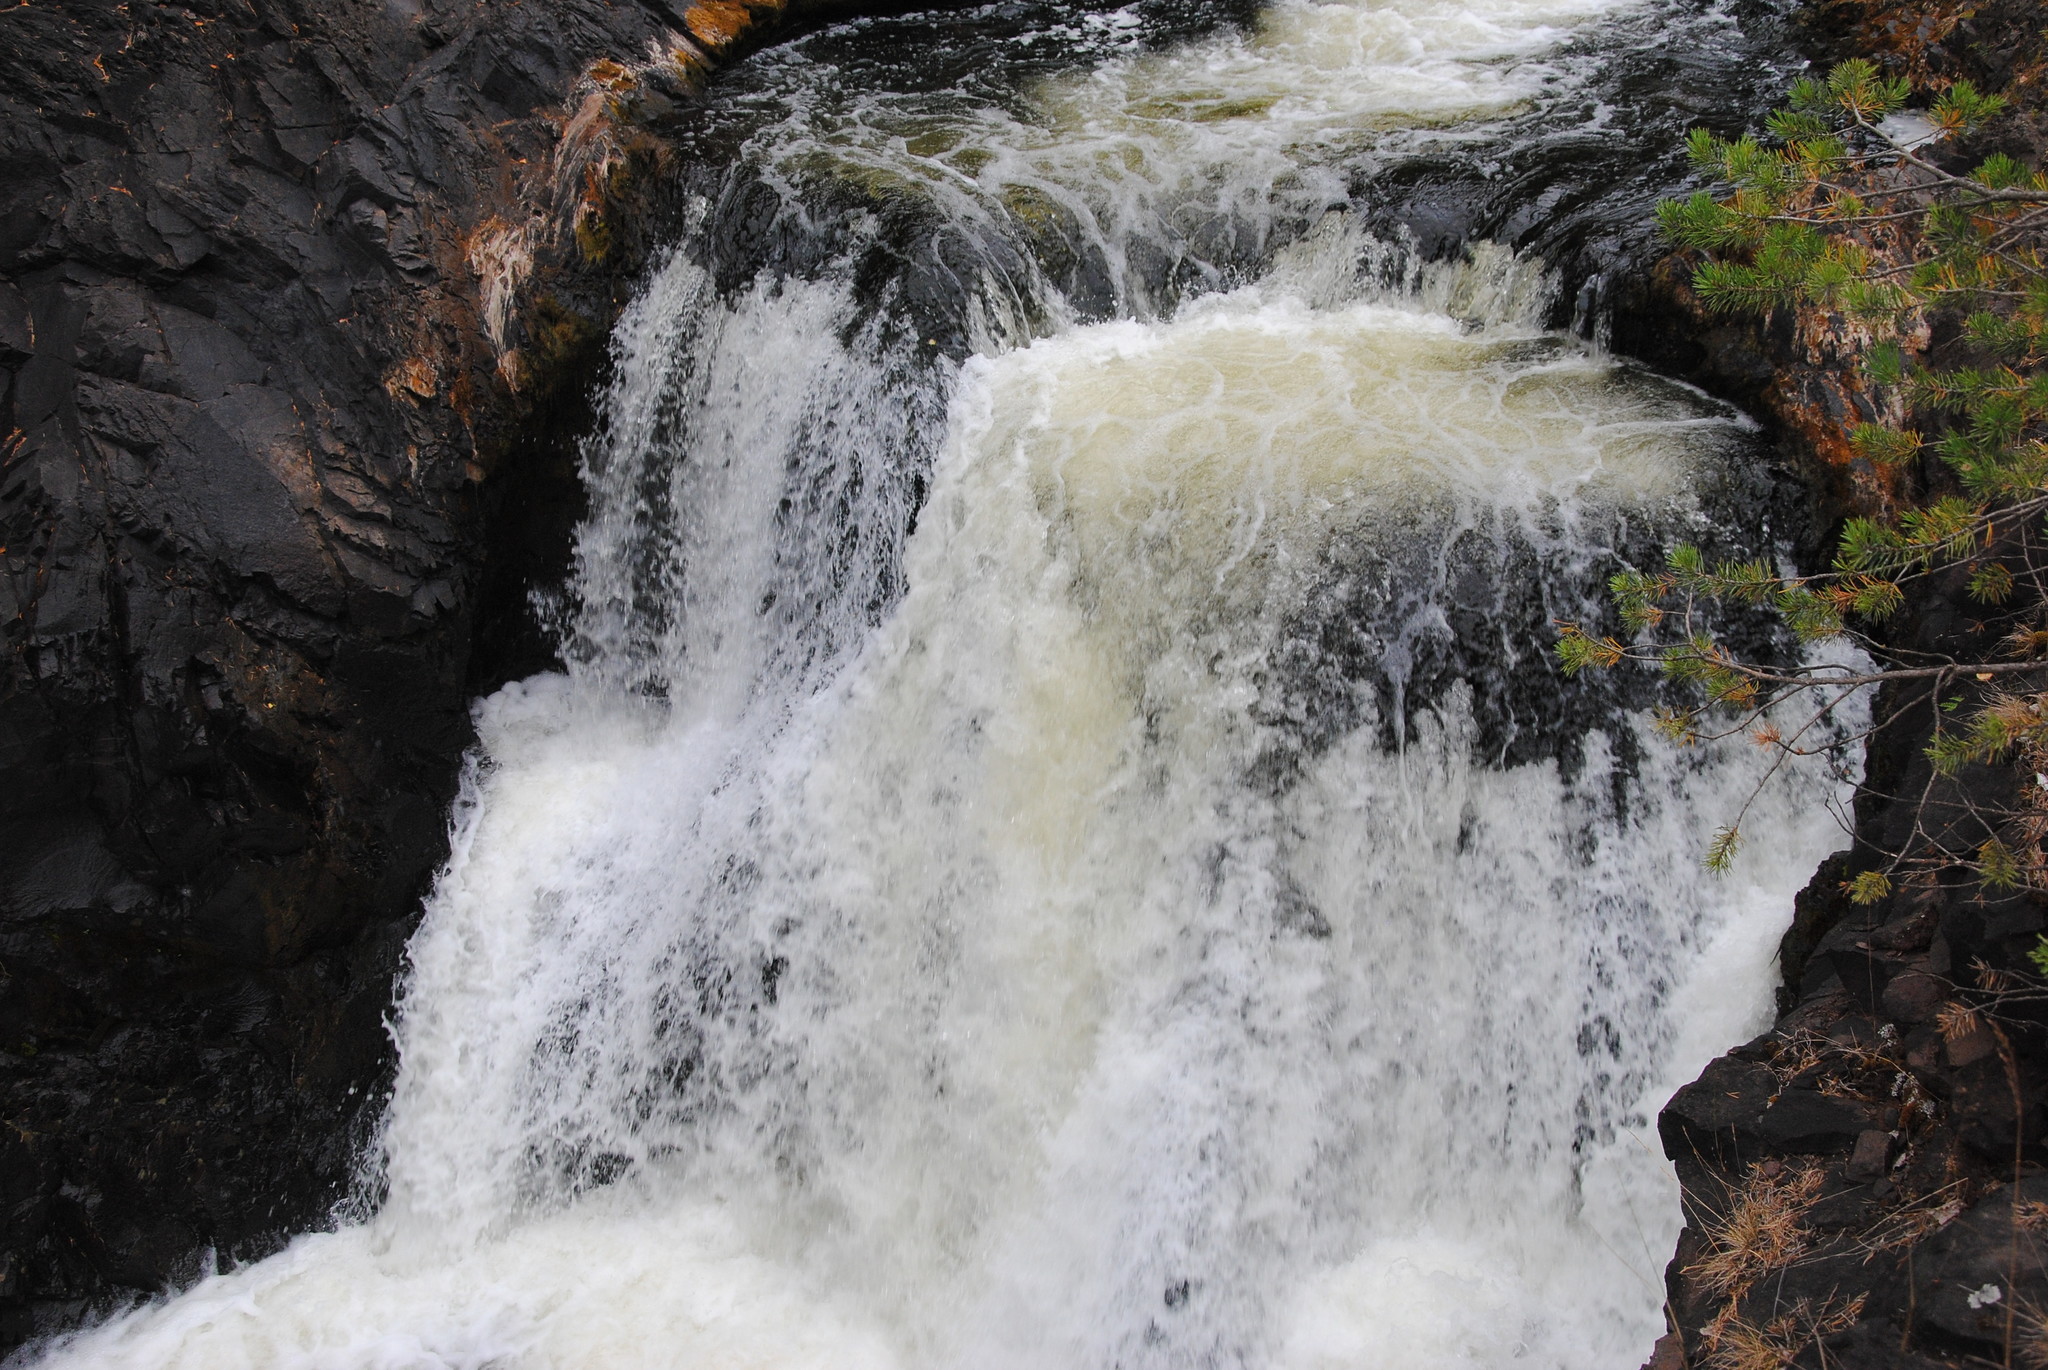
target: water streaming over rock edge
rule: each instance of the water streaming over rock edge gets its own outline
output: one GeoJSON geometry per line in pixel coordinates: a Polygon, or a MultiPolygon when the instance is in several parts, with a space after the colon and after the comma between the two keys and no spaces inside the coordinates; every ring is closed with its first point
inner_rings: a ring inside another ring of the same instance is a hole
{"type": "Polygon", "coordinates": [[[1741,418],[1543,327],[1553,302],[1541,270],[1499,248],[1427,270],[1371,233],[1360,167],[1436,155],[1532,117],[1573,122],[1612,7],[1583,0],[1276,6],[1256,32],[1150,46],[1136,10],[1018,29],[1002,42],[1095,46],[1092,62],[1005,84],[1000,71],[909,94],[850,87],[815,49],[777,54],[754,79],[778,101],[623,324],[578,559],[570,669],[485,700],[451,858],[414,944],[377,1215],[55,1349],[61,1364],[367,1366],[1631,1366],[1660,1327],[1658,1276],[1677,1218],[1647,1118],[1664,1091],[1763,1012],[1769,948],[1794,888],[1836,836],[1824,804],[1842,778],[1808,773],[1767,796],[1734,879],[1698,876],[1698,840],[1743,801],[1756,763],[1731,750],[1677,753],[1643,734],[1624,695],[1558,685],[1546,658],[1550,616],[1586,612],[1607,569],[1676,535],[1766,541],[1741,418]],[[769,225],[736,255],[728,226],[750,201],[769,225]]]}

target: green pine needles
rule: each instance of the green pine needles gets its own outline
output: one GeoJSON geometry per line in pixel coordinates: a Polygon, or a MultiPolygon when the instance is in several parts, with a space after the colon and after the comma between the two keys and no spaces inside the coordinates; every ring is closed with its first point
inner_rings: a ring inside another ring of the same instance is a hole
{"type": "Polygon", "coordinates": [[[2048,202],[2048,179],[2001,154],[1963,176],[1944,170],[1927,153],[2006,109],[2005,101],[1960,82],[1933,102],[1921,136],[1898,119],[1912,90],[1859,58],[1839,65],[1825,81],[1804,78],[1793,87],[1789,105],[1768,117],[1768,136],[1724,140],[1698,128],[1687,139],[1694,167],[1733,188],[1720,199],[1705,191],[1658,206],[1659,227],[1678,245],[1715,255],[1696,270],[1693,285],[1709,309],[1730,314],[1798,302],[1895,325],[1936,299],[1970,294],[2025,301],[2028,307],[2012,313],[1982,312],[1971,320],[1991,349],[2022,356],[2037,351],[2048,316],[2048,286],[2042,280],[2037,211],[2048,202]],[[1925,250],[1897,253],[1912,238],[1925,250]]]}
{"type": "MultiPolygon", "coordinates": [[[[2048,660],[2048,555],[2048,187],[2048,176],[2001,153],[1960,171],[1956,143],[2007,105],[1959,81],[1918,116],[1905,113],[1911,87],[1856,59],[1796,85],[1763,134],[1729,140],[1695,129],[1686,144],[1694,166],[1722,187],[1658,206],[1659,227],[1673,243],[1703,255],[1691,283],[1707,310],[1727,314],[1795,308],[1837,316],[1869,336],[1866,378],[1893,411],[1919,423],[1861,423],[1846,435],[1857,457],[1917,478],[1926,495],[1908,508],[1848,522],[1827,572],[1790,578],[1762,561],[1709,563],[1697,548],[1672,548],[1662,569],[1619,573],[1609,587],[1625,636],[1596,636],[1574,623],[1559,623],[1558,657],[1567,674],[1637,662],[1654,666],[1679,688],[1657,724],[1681,744],[1743,732],[1776,757],[1758,790],[1791,757],[1858,744],[1826,725],[1849,695],[1892,682],[1916,682],[1905,696],[1937,709],[1930,759],[1937,775],[1953,776],[1972,763],[2011,762],[2048,774],[2048,693],[2038,693],[2048,660]],[[1977,660],[1927,657],[1890,648],[1882,629],[1903,608],[1912,581],[1962,568],[1969,597],[2012,627],[1977,660]],[[1771,614],[1803,645],[1846,639],[1879,665],[1867,670],[1827,661],[1779,668],[1744,659],[1717,631],[1738,608],[1771,614]],[[1932,325],[1951,337],[1939,366],[1923,361],[1932,325]]],[[[1850,897],[1871,904],[1890,895],[1895,881],[1966,863],[1989,888],[2048,887],[2048,779],[2022,787],[2018,805],[1975,816],[1976,846],[1955,850],[1955,822],[1923,822],[1912,846],[1849,882],[1850,897]]],[[[1741,843],[1742,813],[1710,841],[1706,864],[1726,868],[1741,843]]]]}

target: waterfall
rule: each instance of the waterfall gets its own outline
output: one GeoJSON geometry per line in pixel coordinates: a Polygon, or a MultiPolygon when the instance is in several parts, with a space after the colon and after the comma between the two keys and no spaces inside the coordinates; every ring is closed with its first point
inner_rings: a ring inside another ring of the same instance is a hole
{"type": "Polygon", "coordinates": [[[1773,951],[1794,891],[1835,842],[1847,776],[1798,767],[1760,794],[1733,874],[1700,871],[1703,838],[1744,804],[1768,759],[1740,742],[1678,749],[1643,723],[1648,682],[1564,682],[1551,662],[1551,620],[1597,616],[1605,576],[1677,539],[1772,551],[1753,428],[1740,414],[1550,327],[1557,286],[1542,264],[1484,242],[1434,264],[1364,226],[1357,169],[1458,150],[1483,159],[1512,120],[1578,121],[1604,25],[1644,14],[1603,0],[1280,0],[1252,29],[1162,41],[1144,12],[984,16],[919,89],[882,86],[848,52],[887,68],[903,29],[855,23],[750,63],[704,120],[737,148],[618,327],[567,614],[564,668],[482,699],[448,864],[426,906],[396,1018],[399,1078],[369,1167],[376,1211],[43,1351],[59,1366],[1080,1370],[1634,1367],[1663,1328],[1661,1275],[1679,1220],[1653,1114],[1674,1086],[1766,1018],[1773,951]]]}

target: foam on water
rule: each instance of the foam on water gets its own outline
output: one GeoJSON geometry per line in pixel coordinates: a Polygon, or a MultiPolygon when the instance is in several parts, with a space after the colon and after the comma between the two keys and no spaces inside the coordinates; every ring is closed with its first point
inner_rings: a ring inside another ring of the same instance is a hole
{"type": "MultiPolygon", "coordinates": [[[[1055,40],[1101,56],[1081,69],[1012,87],[998,77],[969,77],[959,91],[906,94],[849,83],[837,67],[798,48],[778,56],[772,93],[790,112],[749,141],[770,182],[799,197],[839,183],[881,202],[908,200],[935,205],[964,235],[1004,234],[1033,243],[1052,266],[1098,276],[1117,311],[1149,319],[1172,304],[1155,275],[1162,262],[1213,285],[1286,233],[1348,199],[1347,162],[1455,145],[1509,115],[1570,93],[1575,83],[1558,44],[1592,22],[1630,7],[1631,0],[1359,0],[1341,4],[1288,0],[1266,8],[1250,33],[1229,32],[1163,51],[1148,48],[1136,7],[1090,15],[1015,40],[1030,48],[1055,40]]],[[[1063,310],[1040,279],[1014,285],[1036,306],[1063,310]]]]}
{"type": "MultiPolygon", "coordinates": [[[[1812,776],[1777,796],[1737,881],[1695,878],[1697,839],[1751,782],[1741,758],[1684,756],[1645,738],[1632,776],[1596,736],[1579,771],[1476,764],[1467,703],[1454,693],[1400,752],[1360,726],[1279,791],[1255,777],[1277,723],[1257,721],[1267,659],[1332,537],[1439,542],[1452,524],[1569,549],[1621,512],[1676,523],[1733,422],[1513,319],[1471,332],[1430,309],[1381,299],[1314,308],[1272,286],[1213,300],[1168,325],[1103,324],[970,364],[960,378],[930,504],[908,551],[909,594],[829,688],[798,698],[729,692],[721,708],[632,704],[602,670],[517,684],[487,702],[455,852],[415,944],[383,1213],[108,1329],[76,1350],[83,1364],[399,1366],[1268,1364],[1277,1366],[1624,1365],[1657,1330],[1656,1273],[1676,1218],[1645,1116],[1658,1091],[1762,1009],[1760,957],[1824,834],[1812,776]],[[1686,995],[1733,964],[1737,991],[1686,995]]],[[[720,567],[773,575],[772,522],[748,516],[725,467],[694,475],[723,519],[720,567]]],[[[793,376],[771,349],[748,386],[830,404],[843,356],[793,376]]],[[[808,319],[813,287],[708,306],[676,266],[666,302],[808,319]]],[[[695,651],[726,663],[758,681],[765,653],[730,634],[695,651]]]]}
{"type": "MultiPolygon", "coordinates": [[[[990,1370],[1632,1368],[1661,1329],[1661,1271],[1679,1216],[1650,1120],[1662,1097],[1766,1014],[1771,950],[1794,891],[1837,836],[1826,807],[1845,777],[1798,769],[1759,800],[1736,873],[1701,876],[1700,840],[1745,801],[1764,759],[1737,746],[1674,750],[1622,708],[1513,764],[1485,737],[1515,690],[1550,692],[1548,614],[1591,614],[1614,561],[1709,526],[1747,423],[1738,415],[1543,329],[1543,272],[1493,248],[1389,287],[1373,245],[1336,214],[1271,260],[1259,283],[1006,347],[947,367],[831,269],[724,290],[678,250],[620,323],[604,429],[591,448],[567,669],[482,700],[450,856],[414,942],[399,1016],[400,1074],[373,1165],[385,1196],[376,1214],[44,1350],[53,1366],[990,1370]],[[1452,603],[1499,605],[1480,664],[1453,681],[1419,675],[1420,643],[1450,635],[1452,603]]],[[[1601,4],[1411,1],[1277,6],[1254,35],[1107,58],[1035,90],[1036,123],[992,107],[980,187],[1032,182],[1124,215],[1102,243],[1158,242],[1175,197],[1116,189],[1119,177],[1200,190],[1212,212],[1324,164],[1299,148],[1511,108],[1556,75],[1534,60],[1601,4]]],[[[770,148],[928,172],[881,97],[770,148]]]]}

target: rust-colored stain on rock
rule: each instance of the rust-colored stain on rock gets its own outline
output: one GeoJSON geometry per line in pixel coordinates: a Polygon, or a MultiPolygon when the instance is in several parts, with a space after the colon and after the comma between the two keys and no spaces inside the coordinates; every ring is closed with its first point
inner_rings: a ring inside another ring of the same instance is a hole
{"type": "Polygon", "coordinates": [[[690,35],[715,54],[733,43],[747,32],[754,22],[754,15],[749,8],[732,0],[701,0],[685,13],[683,22],[690,35]]]}
{"type": "Polygon", "coordinates": [[[395,399],[406,393],[418,399],[432,398],[438,388],[438,376],[432,364],[418,357],[408,357],[399,362],[385,378],[385,388],[395,399]]]}

